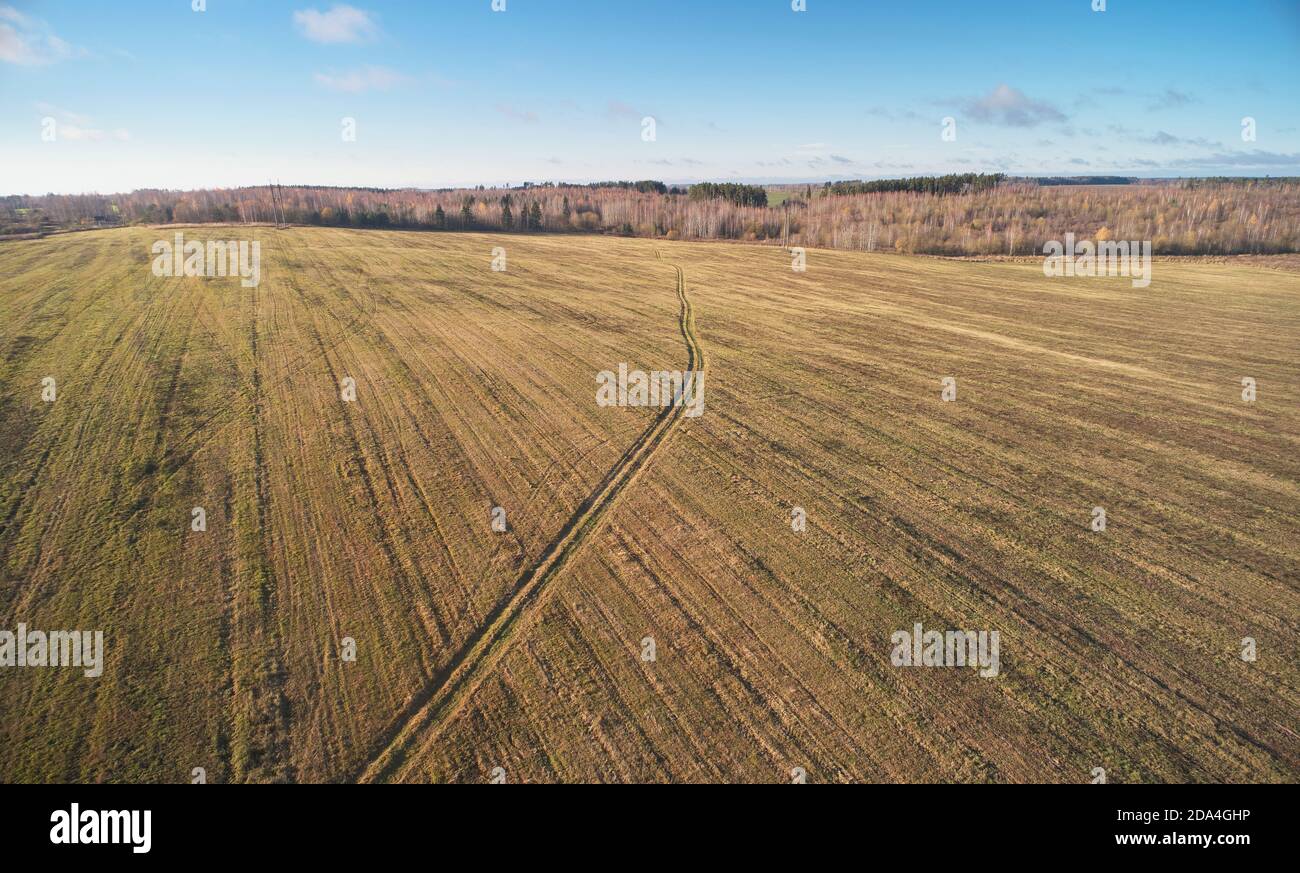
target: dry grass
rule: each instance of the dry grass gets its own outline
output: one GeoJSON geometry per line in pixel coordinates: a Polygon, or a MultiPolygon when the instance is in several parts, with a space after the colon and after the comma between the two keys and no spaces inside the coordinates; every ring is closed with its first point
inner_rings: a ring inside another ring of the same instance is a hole
{"type": "MultiPolygon", "coordinates": [[[[6,364],[0,394],[0,628],[103,628],[108,662],[98,681],[69,670],[0,669],[0,780],[186,780],[197,765],[214,781],[386,779],[480,781],[500,765],[512,780],[787,780],[793,766],[825,780],[1087,780],[1098,765],[1115,781],[1295,781],[1300,774],[1298,614],[1300,276],[1247,264],[1158,262],[1150,289],[1116,279],[1045,279],[1039,267],[814,251],[803,275],[780,249],[594,238],[263,229],[263,283],[154,278],[147,267],[155,231],[135,228],[0,244],[0,351],[6,364]],[[614,366],[687,367],[675,266],[680,267],[708,368],[705,415],[677,419],[612,500],[601,496],[612,472],[662,424],[649,410],[597,408],[594,373],[614,366]],[[891,667],[889,635],[916,623],[1001,631],[1002,675],[891,667]],[[509,273],[489,271],[492,246],[508,247],[509,273]],[[190,507],[207,507],[209,532],[189,531],[190,507]],[[40,403],[42,376],[58,377],[59,401],[40,403]],[[958,378],[958,402],[940,402],[940,377],[958,378]],[[510,532],[491,532],[489,509],[506,508],[510,532]],[[358,402],[339,402],[341,377],[357,379],[358,402]],[[1258,379],[1259,401],[1242,403],[1240,377],[1258,379]],[[1088,530],[1093,505],[1108,509],[1107,532],[1088,530]],[[1259,661],[1240,660],[1243,636],[1258,639],[1259,661]],[[793,505],[808,509],[807,532],[790,530],[793,505]],[[339,660],[341,638],[357,640],[357,663],[339,660]],[[643,637],[657,641],[657,661],[640,660],[643,637]],[[562,545],[577,518],[585,533],[573,549],[562,545]],[[564,547],[559,568],[530,577],[564,547]]],[[[193,237],[238,236],[204,226],[193,237]]]]}

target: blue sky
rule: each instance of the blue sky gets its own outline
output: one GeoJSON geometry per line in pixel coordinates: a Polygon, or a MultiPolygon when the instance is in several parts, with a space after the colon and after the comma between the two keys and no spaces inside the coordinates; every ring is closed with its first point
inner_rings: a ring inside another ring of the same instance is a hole
{"type": "Polygon", "coordinates": [[[617,179],[796,181],[978,171],[1024,174],[1300,175],[1300,2],[1285,0],[1107,0],[1104,13],[1091,0],[809,0],[801,13],[784,0],[505,0],[505,12],[492,12],[492,0],[351,0],[347,5],[318,0],[206,0],[206,11],[193,12],[191,0],[96,2],[0,0],[0,193],[118,191],[144,187],[188,188],[281,182],[394,187],[617,179]],[[942,139],[943,118],[954,118],[956,139],[942,139]],[[343,118],[355,119],[355,141],[344,141],[343,118]],[[656,119],[653,142],[641,136],[645,117],[656,119]],[[1245,117],[1254,118],[1255,140],[1242,140],[1245,117]]]}

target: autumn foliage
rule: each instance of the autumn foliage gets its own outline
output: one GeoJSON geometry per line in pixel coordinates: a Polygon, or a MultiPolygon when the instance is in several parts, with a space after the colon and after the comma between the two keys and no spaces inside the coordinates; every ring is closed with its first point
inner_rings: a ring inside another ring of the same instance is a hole
{"type": "Polygon", "coordinates": [[[1150,240],[1157,255],[1300,252],[1300,180],[1229,179],[1176,181],[1123,185],[1041,185],[1025,180],[983,185],[927,186],[867,183],[795,187],[795,196],[771,206],[754,186],[696,185],[688,193],[656,182],[604,183],[597,185],[531,185],[513,189],[397,190],[297,186],[280,188],[275,199],[269,187],[184,191],[138,190],[128,194],[20,196],[0,198],[0,234],[21,235],[88,226],[219,222],[296,224],[349,227],[566,233],[602,233],[686,240],[730,240],[851,250],[956,255],[1033,255],[1068,232],[1089,239],[1101,231],[1117,240],[1150,240]]]}

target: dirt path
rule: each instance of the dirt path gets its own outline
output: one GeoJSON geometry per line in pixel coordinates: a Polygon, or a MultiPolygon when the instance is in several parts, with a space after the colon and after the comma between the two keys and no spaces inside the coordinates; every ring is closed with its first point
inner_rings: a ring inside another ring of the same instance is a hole
{"type": "MultiPolygon", "coordinates": [[[[633,483],[681,419],[686,405],[666,406],[625,453],[570,518],[534,564],[527,569],[512,588],[511,594],[495,607],[478,630],[470,636],[445,667],[417,695],[379,739],[353,781],[366,782],[386,781],[405,760],[407,752],[428,732],[435,731],[455,714],[505,653],[516,626],[534,612],[543,588],[572,558],[589,535],[598,530],[608,512],[628,485],[633,483]]],[[[705,357],[695,331],[692,307],[686,293],[683,269],[673,264],[677,279],[677,292],[680,302],[680,329],[688,350],[687,370],[705,370],[705,357]]]]}

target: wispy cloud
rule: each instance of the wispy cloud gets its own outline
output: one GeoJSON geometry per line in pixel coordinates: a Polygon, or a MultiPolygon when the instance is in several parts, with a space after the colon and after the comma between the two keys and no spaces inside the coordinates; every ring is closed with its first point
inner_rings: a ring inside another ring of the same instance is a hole
{"type": "Polygon", "coordinates": [[[130,133],[125,129],[119,128],[108,131],[100,129],[90,129],[68,124],[62,124],[57,129],[58,138],[66,140],[93,141],[106,141],[111,140],[124,142],[130,140],[130,133]]]}
{"type": "Polygon", "coordinates": [[[634,161],[634,163],[645,164],[669,167],[676,166],[686,166],[690,167],[699,166],[703,166],[705,162],[689,157],[680,157],[675,159],[646,159],[634,161]]]}
{"type": "Polygon", "coordinates": [[[1300,168],[1300,153],[1280,153],[1260,150],[1235,152],[1218,152],[1198,158],[1188,158],[1171,162],[1171,166],[1188,167],[1208,167],[1212,166],[1233,167],[1244,169],[1260,169],[1284,167],[1300,168]]]}
{"type": "Polygon", "coordinates": [[[88,126],[93,123],[89,116],[69,111],[44,101],[38,101],[34,105],[43,115],[53,117],[65,122],[84,126],[88,126]]]}
{"type": "Polygon", "coordinates": [[[1125,126],[1121,124],[1112,123],[1106,126],[1107,132],[1127,141],[1166,146],[1195,146],[1204,148],[1223,149],[1223,143],[1202,137],[1181,137],[1160,129],[1152,134],[1144,134],[1140,131],[1125,126]]]}
{"type": "Polygon", "coordinates": [[[606,115],[612,118],[639,118],[644,117],[634,107],[624,102],[616,100],[612,100],[607,103],[606,115]]]}
{"type": "Polygon", "coordinates": [[[22,13],[10,6],[0,4],[0,61],[22,66],[43,66],[71,57],[85,54],[84,50],[74,47],[53,33],[45,22],[22,13]]]}
{"type": "Polygon", "coordinates": [[[1155,111],[1183,107],[1197,101],[1194,95],[1171,88],[1167,88],[1163,93],[1155,96],[1147,106],[1148,110],[1155,111]]]}
{"type": "Polygon", "coordinates": [[[1153,144],[1161,145],[1196,146],[1206,148],[1223,148],[1223,144],[1217,141],[1213,141],[1203,137],[1183,138],[1160,130],[1151,136],[1142,138],[1141,141],[1153,144]]]}
{"type": "Polygon", "coordinates": [[[383,67],[365,67],[338,75],[321,73],[316,73],[313,78],[317,83],[329,89],[349,93],[359,93],[370,90],[387,90],[408,81],[408,77],[396,71],[383,67]]]}
{"type": "Polygon", "coordinates": [[[921,115],[913,110],[893,110],[883,107],[876,106],[867,109],[866,114],[870,116],[886,119],[892,121],[912,121],[921,119],[921,115]]]}
{"type": "Polygon", "coordinates": [[[507,118],[529,124],[533,124],[539,122],[540,118],[537,113],[527,110],[520,110],[508,104],[499,104],[494,107],[496,111],[507,118]]]}
{"type": "Polygon", "coordinates": [[[1066,122],[1067,116],[1050,103],[1033,99],[1018,89],[1002,83],[982,97],[961,100],[957,103],[971,119],[979,122],[1011,127],[1032,127],[1049,122],[1066,122]]]}
{"type": "Polygon", "coordinates": [[[65,110],[46,102],[36,102],[35,106],[44,116],[55,120],[55,140],[100,142],[105,141],[129,141],[131,137],[128,129],[118,128],[109,130],[93,126],[95,122],[90,116],[65,110]]]}
{"type": "Polygon", "coordinates": [[[356,43],[373,39],[379,34],[379,28],[369,12],[345,4],[335,4],[324,12],[311,8],[295,11],[292,18],[302,34],[309,40],[323,44],[356,43]]]}

